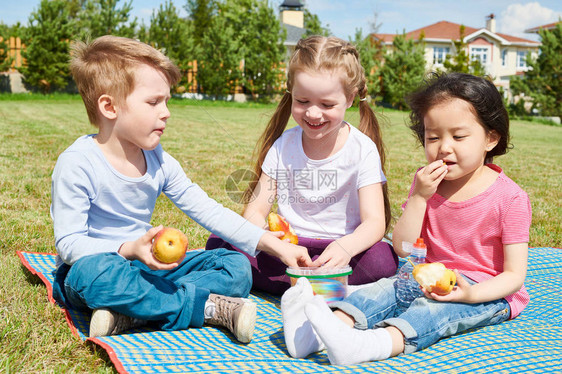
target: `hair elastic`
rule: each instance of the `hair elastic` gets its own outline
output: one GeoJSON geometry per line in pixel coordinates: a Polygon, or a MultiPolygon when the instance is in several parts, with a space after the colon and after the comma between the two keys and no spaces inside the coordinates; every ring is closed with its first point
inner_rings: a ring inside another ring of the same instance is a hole
{"type": "Polygon", "coordinates": [[[290,94],[292,93],[288,90],[286,90],[286,93],[290,94]]]}
{"type": "Polygon", "coordinates": [[[366,101],[367,99],[367,97],[363,97],[365,98],[360,98],[359,102],[360,101],[366,101]]]}

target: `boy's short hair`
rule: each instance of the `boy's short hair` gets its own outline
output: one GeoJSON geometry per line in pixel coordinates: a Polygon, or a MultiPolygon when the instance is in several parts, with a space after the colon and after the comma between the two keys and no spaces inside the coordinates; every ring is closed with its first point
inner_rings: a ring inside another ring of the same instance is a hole
{"type": "Polygon", "coordinates": [[[84,102],[90,122],[95,126],[99,125],[98,111],[97,104],[99,97],[105,94],[112,96],[118,104],[123,101],[134,90],[135,78],[135,69],[141,64],[146,64],[163,73],[166,77],[170,86],[174,85],[181,79],[181,74],[177,66],[165,55],[151,46],[142,42],[127,38],[108,35],[97,38],[90,43],[78,41],[72,42],[70,68],[80,94],[84,102]]]}

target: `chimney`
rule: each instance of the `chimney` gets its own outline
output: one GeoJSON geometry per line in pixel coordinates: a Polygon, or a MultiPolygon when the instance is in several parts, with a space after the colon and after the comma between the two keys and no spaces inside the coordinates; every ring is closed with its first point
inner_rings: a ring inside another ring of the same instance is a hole
{"type": "Polygon", "coordinates": [[[496,24],[495,15],[492,13],[486,17],[486,29],[493,33],[497,32],[496,31],[496,24]]]}

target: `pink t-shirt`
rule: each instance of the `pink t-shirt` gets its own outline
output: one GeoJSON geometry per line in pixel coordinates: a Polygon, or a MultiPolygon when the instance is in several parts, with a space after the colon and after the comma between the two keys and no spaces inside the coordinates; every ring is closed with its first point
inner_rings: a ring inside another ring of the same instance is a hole
{"type": "MultiPolygon", "coordinates": [[[[484,192],[463,202],[451,202],[436,193],[428,200],[425,218],[422,227],[422,236],[428,248],[427,262],[441,262],[448,268],[455,269],[478,283],[495,276],[503,271],[504,253],[503,244],[528,243],[531,220],[531,206],[527,195],[518,185],[505,175],[501,168],[493,164],[487,166],[499,173],[497,180],[484,192]]],[[[506,297],[511,309],[511,318],[515,318],[525,307],[530,299],[524,284],[519,291],[506,297]]],[[[410,191],[411,196],[415,182],[415,178],[410,191]]]]}

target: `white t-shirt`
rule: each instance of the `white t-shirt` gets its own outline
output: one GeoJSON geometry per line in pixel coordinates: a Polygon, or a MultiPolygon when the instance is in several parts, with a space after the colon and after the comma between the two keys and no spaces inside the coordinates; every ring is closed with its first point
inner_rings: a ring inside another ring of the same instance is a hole
{"type": "Polygon", "coordinates": [[[386,181],[382,168],[377,147],[371,139],[354,127],[348,124],[350,131],[348,138],[342,149],[326,159],[316,160],[309,159],[304,152],[302,142],[302,130],[300,126],[287,130],[276,141],[269,151],[262,166],[262,171],[277,181],[277,193],[278,211],[293,227],[297,235],[312,238],[335,239],[353,232],[361,222],[360,217],[358,190],[365,186],[386,181]]]}

